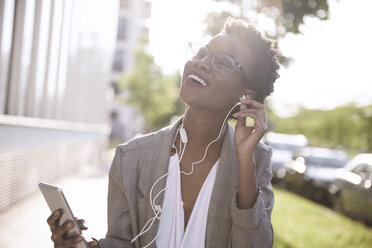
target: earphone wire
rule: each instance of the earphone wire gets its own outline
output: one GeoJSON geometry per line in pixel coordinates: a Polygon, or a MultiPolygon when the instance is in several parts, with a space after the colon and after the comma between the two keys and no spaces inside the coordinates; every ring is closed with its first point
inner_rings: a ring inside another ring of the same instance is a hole
{"type": "MultiPolygon", "coordinates": [[[[150,230],[152,226],[156,219],[160,220],[162,213],[162,209],[160,205],[156,205],[155,202],[156,198],[163,192],[167,190],[166,187],[160,190],[152,200],[152,193],[155,186],[162,178],[166,177],[169,173],[168,172],[163,175],[155,181],[150,190],[150,204],[155,216],[154,216],[148,220],[141,230],[139,234],[132,239],[131,242],[132,243],[141,236],[150,230]],[[151,222],[148,228],[147,226],[151,222]]],[[[191,175],[194,170],[194,165],[203,162],[206,157],[209,147],[215,142],[220,139],[221,135],[225,129],[226,120],[230,115],[234,108],[240,105],[240,101],[232,107],[224,119],[221,126],[220,131],[216,139],[215,139],[208,144],[205,150],[203,158],[201,160],[192,163],[192,167],[190,172],[180,171],[180,175],[182,173],[186,175],[191,175]]],[[[186,147],[187,142],[182,149],[181,136],[180,139],[180,146],[179,148],[181,153],[180,156],[176,146],[173,145],[181,128],[183,128],[184,116],[182,122],[178,128],[174,139],[172,145],[176,150],[176,152],[179,157],[179,164],[180,164],[184,154],[186,147]]],[[[160,232],[160,227],[156,235],[152,241],[142,248],[146,248],[149,246],[155,241],[158,236],[160,232]]]]}
{"type": "MultiPolygon", "coordinates": [[[[182,160],[183,156],[186,149],[187,143],[187,141],[185,142],[184,143],[181,136],[183,135],[180,135],[179,142],[179,147],[181,154],[178,153],[179,160],[179,164],[182,160]],[[182,149],[182,144],[184,144],[184,145],[182,149]]],[[[182,122],[180,128],[179,128],[177,133],[178,133],[181,132],[181,129],[184,129],[184,119],[183,117],[182,122]]],[[[176,135],[175,137],[177,137],[177,134],[176,135]]]]}
{"type": "MultiPolygon", "coordinates": [[[[235,104],[230,110],[226,116],[221,126],[219,134],[216,139],[215,139],[208,144],[204,153],[204,155],[202,159],[196,162],[194,162],[192,163],[192,167],[190,172],[186,172],[182,170],[180,173],[182,173],[186,175],[191,175],[193,173],[194,169],[194,165],[197,164],[201,163],[206,157],[209,147],[214,143],[220,139],[222,133],[225,128],[226,121],[235,107],[240,105],[240,101],[239,103],[235,104]]],[[[181,160],[180,161],[181,163],[181,160]]]]}
{"type": "MultiPolygon", "coordinates": [[[[157,198],[162,192],[167,190],[167,188],[166,187],[160,190],[156,196],[152,199],[153,192],[154,188],[159,181],[163,178],[169,175],[168,171],[167,173],[163,175],[155,181],[150,190],[150,205],[155,215],[147,221],[143,227],[142,228],[139,234],[134,237],[131,241],[131,244],[141,236],[150,230],[152,226],[156,219],[160,220],[162,210],[159,204],[157,206],[155,202],[157,198]],[[151,223],[148,228],[147,226],[151,221],[151,223]]],[[[176,149],[176,154],[180,154],[176,146],[174,145],[177,135],[175,135],[175,136],[172,143],[172,147],[176,149]]],[[[157,234],[153,240],[148,244],[143,248],[145,248],[152,244],[156,239],[160,231],[159,229],[157,233],[157,234]]],[[[180,129],[183,127],[183,121],[182,119],[182,123],[178,128],[176,133],[178,134],[180,129]]],[[[181,150],[181,144],[180,146],[180,152],[181,150]]]]}

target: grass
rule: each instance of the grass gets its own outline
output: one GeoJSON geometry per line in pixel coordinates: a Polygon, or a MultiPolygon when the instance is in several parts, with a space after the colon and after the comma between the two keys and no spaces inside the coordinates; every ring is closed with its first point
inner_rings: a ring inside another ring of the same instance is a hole
{"type": "Polygon", "coordinates": [[[294,194],[278,188],[274,188],[275,198],[275,202],[272,217],[272,222],[274,230],[274,248],[365,248],[372,248],[372,229],[359,222],[354,221],[327,208],[294,194]]]}

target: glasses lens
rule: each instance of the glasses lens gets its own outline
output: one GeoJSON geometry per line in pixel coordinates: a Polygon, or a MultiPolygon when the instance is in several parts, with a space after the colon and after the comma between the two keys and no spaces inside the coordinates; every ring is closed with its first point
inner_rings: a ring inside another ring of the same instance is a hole
{"type": "Polygon", "coordinates": [[[190,58],[190,59],[195,60],[200,60],[204,58],[208,53],[208,49],[203,46],[197,43],[190,43],[189,48],[191,57],[190,58]]]}
{"type": "Polygon", "coordinates": [[[212,61],[212,65],[213,69],[217,71],[222,74],[226,75],[230,73],[236,66],[236,62],[230,57],[226,55],[222,54],[214,54],[213,60],[212,61]]]}
{"type": "Polygon", "coordinates": [[[199,61],[201,60],[210,54],[212,55],[211,60],[211,65],[213,69],[214,70],[223,75],[227,75],[231,73],[238,65],[238,62],[236,61],[231,57],[225,54],[221,53],[210,53],[206,47],[200,44],[191,42],[188,47],[186,55],[186,59],[188,60],[195,61],[199,61]]]}

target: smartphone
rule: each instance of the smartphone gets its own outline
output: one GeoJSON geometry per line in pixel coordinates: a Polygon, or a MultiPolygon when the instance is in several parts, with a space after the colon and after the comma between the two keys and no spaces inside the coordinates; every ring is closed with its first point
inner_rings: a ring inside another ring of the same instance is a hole
{"type": "MultiPolygon", "coordinates": [[[[39,187],[51,211],[53,212],[58,209],[63,209],[63,213],[59,220],[59,224],[62,225],[65,221],[70,220],[74,223],[74,227],[66,235],[66,237],[69,238],[79,235],[82,233],[78,223],[73,214],[66,199],[62,190],[58,187],[50,184],[44,183],[39,183],[39,187]]],[[[77,244],[76,244],[75,248],[89,248],[85,240],[77,244]]]]}

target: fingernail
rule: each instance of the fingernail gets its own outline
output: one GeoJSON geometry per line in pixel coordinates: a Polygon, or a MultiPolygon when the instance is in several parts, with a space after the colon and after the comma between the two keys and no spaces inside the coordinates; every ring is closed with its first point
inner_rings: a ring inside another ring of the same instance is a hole
{"type": "Polygon", "coordinates": [[[72,221],[71,223],[70,221],[67,226],[70,227],[74,226],[73,225],[72,221]]]}
{"type": "Polygon", "coordinates": [[[82,241],[83,239],[82,235],[81,237],[80,235],[78,238],[77,236],[77,241],[82,241]]]}
{"type": "Polygon", "coordinates": [[[55,213],[54,211],[54,216],[59,216],[60,215],[60,211],[58,209],[55,213]]]}

